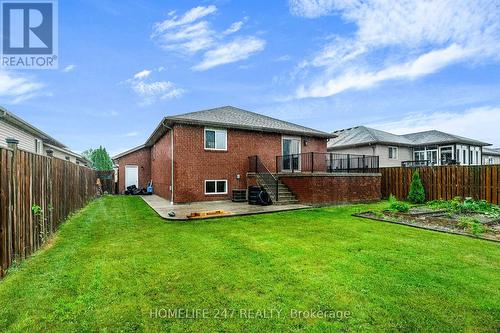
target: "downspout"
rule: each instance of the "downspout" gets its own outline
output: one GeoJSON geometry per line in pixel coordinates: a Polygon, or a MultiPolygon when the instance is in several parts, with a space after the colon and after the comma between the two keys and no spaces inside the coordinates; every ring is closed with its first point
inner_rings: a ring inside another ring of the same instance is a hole
{"type": "Polygon", "coordinates": [[[173,206],[174,202],[174,144],[173,127],[170,127],[164,124],[164,121],[162,121],[162,125],[170,131],[171,147],[171,195],[171,200],[170,202],[173,206]]]}

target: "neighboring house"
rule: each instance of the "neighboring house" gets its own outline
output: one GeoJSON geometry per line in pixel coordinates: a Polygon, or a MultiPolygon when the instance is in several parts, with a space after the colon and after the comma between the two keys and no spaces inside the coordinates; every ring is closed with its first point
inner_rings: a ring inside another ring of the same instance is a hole
{"type": "Polygon", "coordinates": [[[43,155],[51,154],[52,156],[85,166],[90,166],[90,161],[84,157],[71,151],[64,145],[47,134],[8,111],[0,107],[0,146],[7,147],[6,138],[12,138],[18,140],[18,148],[33,153],[43,155]]]}
{"type": "Polygon", "coordinates": [[[483,159],[483,164],[488,165],[500,164],[500,148],[490,149],[492,148],[483,148],[483,155],[482,153],[483,159]]]}
{"type": "Polygon", "coordinates": [[[434,130],[402,135],[398,135],[364,126],[359,126],[333,132],[337,137],[328,142],[328,151],[338,153],[379,155],[381,167],[433,165],[447,165],[451,164],[472,165],[482,165],[482,148],[491,144],[434,130]]]}

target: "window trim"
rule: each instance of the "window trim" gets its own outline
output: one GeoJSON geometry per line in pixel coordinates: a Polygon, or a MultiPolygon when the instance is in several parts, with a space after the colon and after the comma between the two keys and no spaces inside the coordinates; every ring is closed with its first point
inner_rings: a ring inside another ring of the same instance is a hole
{"type": "Polygon", "coordinates": [[[228,194],[228,180],[226,179],[221,179],[215,180],[211,179],[209,180],[205,180],[204,183],[204,194],[207,195],[221,195],[228,194]],[[209,192],[211,193],[206,192],[206,188],[207,182],[215,182],[215,190],[216,192],[209,192]],[[217,186],[217,182],[224,182],[225,184],[225,192],[217,192],[217,186]]]}
{"type": "Polygon", "coordinates": [[[205,129],[204,127],[204,149],[210,151],[227,151],[228,145],[228,136],[227,129],[214,128],[210,128],[206,127],[205,129]],[[213,148],[207,148],[206,134],[207,131],[214,131],[215,135],[214,139],[215,145],[215,147],[213,148]],[[225,134],[225,148],[223,149],[216,148],[217,146],[217,132],[224,132],[225,134]]]}
{"type": "Polygon", "coordinates": [[[399,147],[395,146],[388,146],[388,159],[391,160],[398,160],[399,158],[399,147]],[[396,153],[396,157],[390,157],[389,151],[392,149],[395,149],[396,153]]]}

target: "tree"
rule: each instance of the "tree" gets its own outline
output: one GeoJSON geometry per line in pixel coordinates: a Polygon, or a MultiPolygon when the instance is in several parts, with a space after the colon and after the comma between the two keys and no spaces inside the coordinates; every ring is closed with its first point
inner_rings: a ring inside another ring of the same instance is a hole
{"type": "Polygon", "coordinates": [[[99,148],[95,149],[91,148],[82,152],[82,155],[89,159],[92,163],[92,168],[99,170],[113,170],[113,163],[109,155],[104,147],[100,146],[99,148]]]}
{"type": "Polygon", "coordinates": [[[425,202],[425,191],[418,170],[416,170],[413,174],[409,192],[408,197],[408,201],[415,204],[421,204],[425,202]]]}

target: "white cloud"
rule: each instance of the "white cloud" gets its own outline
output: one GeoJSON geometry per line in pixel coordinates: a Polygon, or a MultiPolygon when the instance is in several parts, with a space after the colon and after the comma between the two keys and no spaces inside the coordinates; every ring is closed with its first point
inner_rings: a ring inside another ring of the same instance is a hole
{"type": "Polygon", "coordinates": [[[436,50],[422,55],[416,59],[406,63],[394,65],[375,72],[366,72],[362,70],[351,69],[349,72],[344,72],[341,76],[322,82],[315,82],[309,87],[300,86],[297,90],[296,96],[299,98],[312,97],[325,97],[337,94],[348,89],[361,89],[370,87],[382,81],[394,79],[414,79],[424,75],[434,73],[446,66],[464,59],[468,56],[471,51],[454,44],[444,49],[436,50]]]}
{"type": "Polygon", "coordinates": [[[205,7],[200,6],[193,8],[187,12],[180,18],[176,16],[154,25],[153,33],[151,37],[159,43],[163,49],[176,51],[182,53],[193,54],[201,50],[211,47],[214,42],[214,36],[215,32],[211,29],[209,22],[205,21],[197,21],[200,19],[216,12],[217,8],[213,5],[205,7]]]}
{"type": "Polygon", "coordinates": [[[30,77],[24,75],[16,74],[0,70],[0,97],[7,97],[13,99],[9,102],[13,104],[18,104],[32,98],[37,97],[43,95],[50,95],[47,93],[42,91],[45,86],[30,77]]]}
{"type": "Polygon", "coordinates": [[[239,21],[235,22],[227,29],[222,33],[225,35],[227,35],[232,34],[238,31],[242,28],[243,24],[244,24],[243,21],[239,21]]]}
{"type": "Polygon", "coordinates": [[[170,29],[197,21],[199,19],[216,12],[217,8],[213,5],[205,7],[201,6],[195,7],[188,11],[181,17],[174,16],[176,11],[171,11],[168,16],[173,16],[172,18],[156,24],[154,26],[154,30],[153,35],[160,34],[170,29]]]}
{"type": "Polygon", "coordinates": [[[246,17],[239,21],[232,23],[230,27],[223,31],[219,32],[212,28],[211,23],[207,20],[209,15],[214,14],[218,9],[212,5],[205,7],[201,6],[193,8],[180,17],[172,13],[168,19],[162,22],[155,24],[151,38],[160,45],[161,48],[185,55],[194,56],[199,53],[203,52],[203,59],[201,63],[192,67],[193,70],[205,70],[220,65],[247,59],[249,55],[254,53],[263,49],[265,42],[255,37],[235,37],[232,41],[228,41],[228,36],[236,34],[242,27],[248,18],[246,17]],[[229,49],[234,51],[234,55],[226,54],[229,49]],[[237,50],[232,47],[243,46],[243,50],[237,50]],[[241,45],[242,41],[248,41],[250,45],[241,45]],[[218,56],[222,57],[218,60],[213,58],[218,56]]]}
{"type": "Polygon", "coordinates": [[[310,18],[314,18],[322,16],[327,15],[334,11],[337,5],[339,5],[341,1],[327,0],[289,0],[290,11],[295,15],[310,18]]]}
{"type": "Polygon", "coordinates": [[[173,83],[169,81],[154,81],[149,78],[153,72],[164,72],[164,67],[160,67],[153,70],[144,70],[135,74],[132,78],[125,81],[131,88],[141,99],[140,105],[149,105],[159,100],[166,100],[180,97],[185,93],[184,89],[178,87],[173,83]]]}
{"type": "Polygon", "coordinates": [[[301,63],[298,68],[303,70],[308,69],[316,73],[314,80],[308,88],[300,87],[297,91],[297,97],[329,96],[348,89],[361,89],[372,86],[378,82],[394,79],[411,79],[436,72],[445,67],[460,62],[466,62],[476,64],[486,61],[498,61],[500,51],[500,8],[492,1],[456,1],[452,0],[434,1],[411,0],[400,2],[384,0],[359,1],[355,0],[289,0],[290,9],[293,14],[310,18],[327,15],[340,15],[345,22],[354,24],[357,28],[351,36],[343,37],[335,36],[329,39],[319,52],[301,63]]]}
{"type": "Polygon", "coordinates": [[[67,66],[63,69],[64,74],[65,73],[68,73],[74,71],[76,69],[76,65],[72,64],[71,64],[67,66]]]}
{"type": "Polygon", "coordinates": [[[429,130],[434,129],[491,143],[496,146],[500,146],[500,131],[498,131],[498,124],[500,124],[500,106],[488,106],[469,109],[463,112],[436,112],[428,114],[420,113],[416,113],[408,115],[400,120],[378,123],[369,124],[368,126],[398,134],[404,134],[429,130]]]}
{"type": "Polygon", "coordinates": [[[214,49],[206,52],[201,63],[200,63],[192,68],[197,71],[202,71],[225,64],[235,62],[246,59],[251,55],[264,49],[265,45],[265,41],[255,37],[245,37],[236,39],[231,42],[221,45],[214,49]]]}
{"type": "Polygon", "coordinates": [[[125,137],[135,137],[139,135],[139,132],[135,131],[134,132],[130,132],[123,135],[125,137]]]}
{"type": "Polygon", "coordinates": [[[146,70],[146,69],[142,71],[135,74],[134,77],[136,79],[143,79],[148,77],[153,72],[150,70],[146,70]]]}

